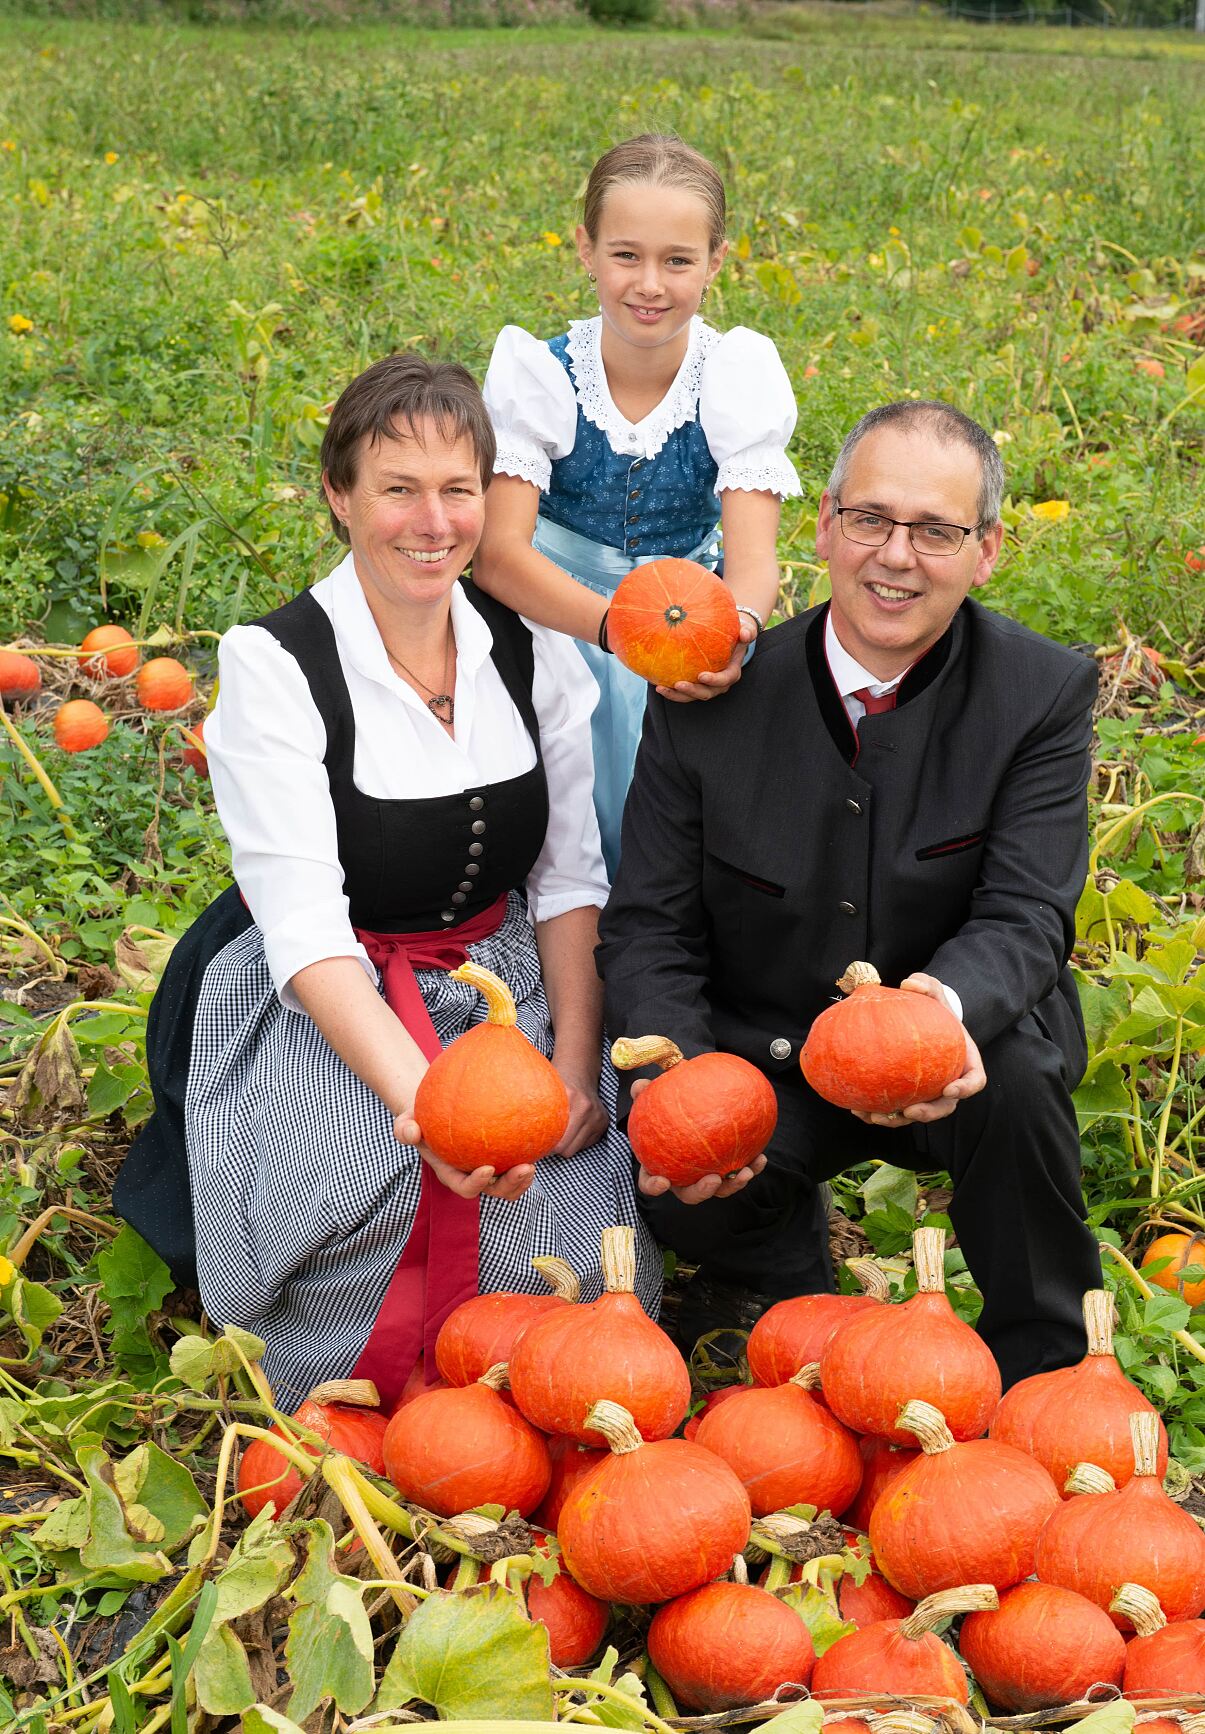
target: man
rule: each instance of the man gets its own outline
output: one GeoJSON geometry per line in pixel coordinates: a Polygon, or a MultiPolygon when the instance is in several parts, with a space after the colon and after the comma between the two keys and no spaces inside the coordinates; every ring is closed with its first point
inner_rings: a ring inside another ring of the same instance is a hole
{"type": "Polygon", "coordinates": [[[816,549],[828,561],[833,601],[769,631],[723,705],[673,705],[652,694],[623,826],[621,866],[599,932],[611,1034],[668,1034],[688,1056],[715,1048],[737,1053],[764,1069],[778,1093],[779,1122],[764,1165],[677,1192],[642,1174],[643,1207],[656,1234],[701,1270],[683,1299],[684,1332],[751,1320],[777,1298],[832,1288],[821,1183],[871,1155],[908,1168],[949,1170],[954,1182],[950,1216],[985,1304],[979,1326],[1008,1383],[1082,1355],[1081,1293],[1101,1282],[1095,1243],[1083,1220],[1079,1141],[1071,1094],[1087,1060],[1083,1023],[1067,963],[1087,857],[1086,801],[1095,665],[969,600],[988,581],[1001,549],[1003,470],[994,442],[977,424],[943,403],[898,402],[868,413],[847,438],[820,504],[816,549]],[[890,1116],[857,1116],[824,1103],[804,1082],[797,1061],[813,1017],[837,998],[836,980],[852,960],[873,962],[884,981],[943,999],[965,1023],[966,1070],[938,1099],[890,1116]]]}

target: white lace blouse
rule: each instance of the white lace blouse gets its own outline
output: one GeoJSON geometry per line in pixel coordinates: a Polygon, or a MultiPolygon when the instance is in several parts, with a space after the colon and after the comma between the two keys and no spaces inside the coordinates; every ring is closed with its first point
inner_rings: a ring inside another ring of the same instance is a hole
{"type": "Polygon", "coordinates": [[[715,490],[767,491],[784,498],[801,493],[798,477],[785,450],[797,420],[793,391],[773,341],[742,326],[721,335],[697,316],[692,320],[688,349],[675,380],[663,399],[638,423],[629,422],[612,400],[601,355],[602,316],[570,324],[568,349],[573,378],[545,344],[517,325],[504,326],[496,340],[483,389],[498,443],[494,471],[522,478],[547,491],[551,478],[551,463],[574,450],[579,407],[586,420],[605,434],[616,455],[653,459],[678,427],[698,419],[718,468],[715,490]]]}

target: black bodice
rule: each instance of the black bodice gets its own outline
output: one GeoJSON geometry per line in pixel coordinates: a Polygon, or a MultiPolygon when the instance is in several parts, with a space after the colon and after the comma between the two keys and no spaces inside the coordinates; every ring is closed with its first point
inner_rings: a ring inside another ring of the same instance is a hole
{"type": "Polygon", "coordinates": [[[548,797],[532,690],[534,651],[530,632],[515,614],[465,582],[465,593],[492,631],[492,660],[536,747],[536,765],[516,777],[443,796],[407,799],[378,799],[363,794],[354,784],[355,720],[329,617],[308,591],[255,623],[273,635],[298,663],[326,729],[327,745],[324,757],[336,819],[339,856],[352,926],[378,932],[417,932],[449,928],[485,909],[502,894],[523,885],[543,846],[548,820],[548,797]]]}

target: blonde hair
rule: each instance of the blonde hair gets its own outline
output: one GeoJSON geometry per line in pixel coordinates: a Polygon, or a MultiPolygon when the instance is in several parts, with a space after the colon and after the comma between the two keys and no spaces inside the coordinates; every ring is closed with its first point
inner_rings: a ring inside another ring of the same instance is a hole
{"type": "Polygon", "coordinates": [[[703,201],[708,213],[710,251],[714,252],[724,243],[726,227],[726,196],[723,181],[711,161],[675,135],[644,133],[615,145],[596,162],[588,177],[583,204],[583,224],[592,242],[597,240],[604,201],[609,190],[616,185],[676,186],[693,192],[703,201]]]}

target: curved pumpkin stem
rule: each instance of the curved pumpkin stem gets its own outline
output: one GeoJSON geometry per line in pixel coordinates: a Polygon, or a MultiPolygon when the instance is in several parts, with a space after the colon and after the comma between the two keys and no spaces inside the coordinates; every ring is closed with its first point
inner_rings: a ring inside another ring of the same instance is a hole
{"type": "Polygon", "coordinates": [[[1116,1484],[1111,1474],[1106,1470],[1088,1462],[1075,1464],[1063,1486],[1063,1493],[1094,1495],[1116,1491],[1116,1484]]]}
{"type": "Polygon", "coordinates": [[[954,1614],[977,1611],[993,1611],[999,1608],[999,1598],[995,1587],[989,1584],[976,1584],[938,1592],[923,1599],[901,1623],[899,1629],[900,1636],[915,1642],[954,1614]]]}
{"type": "Polygon", "coordinates": [[[955,1441],[942,1413],[932,1405],[920,1400],[912,1400],[903,1405],[896,1418],[897,1427],[913,1434],[917,1439],[925,1455],[933,1455],[952,1449],[955,1441]]]}
{"type": "Polygon", "coordinates": [[[637,1429],[632,1415],[620,1405],[609,1400],[601,1399],[593,1405],[588,1413],[584,1424],[588,1429],[602,1432],[612,1452],[617,1456],[639,1450],[645,1443],[637,1429]]]}
{"type": "Polygon", "coordinates": [[[809,1392],[820,1386],[820,1365],[817,1361],[804,1366],[790,1378],[789,1383],[809,1392]]]}
{"type": "Polygon", "coordinates": [[[867,962],[852,962],[843,975],[835,983],[844,995],[852,995],[858,987],[881,985],[881,979],[875,967],[867,962]]]}
{"type": "Polygon", "coordinates": [[[847,1260],[846,1267],[854,1274],[864,1294],[873,1299],[885,1303],[889,1302],[891,1297],[891,1285],[888,1276],[876,1260],[868,1257],[860,1257],[847,1260]]]}
{"type": "Polygon", "coordinates": [[[634,1293],[636,1262],[634,1229],[626,1226],[613,1226],[603,1230],[601,1236],[601,1258],[606,1292],[610,1294],[623,1293],[634,1293]]]}
{"type": "Polygon", "coordinates": [[[1122,1584],[1109,1604],[1109,1612],[1121,1615],[1129,1619],[1140,1637],[1150,1637],[1165,1627],[1168,1623],[1158,1599],[1152,1592],[1137,1584],[1127,1582],[1122,1584]]]}
{"type": "Polygon", "coordinates": [[[923,1226],[915,1231],[913,1237],[913,1251],[918,1293],[945,1293],[944,1264],[945,1229],[923,1226]]]}
{"type": "Polygon", "coordinates": [[[1135,1454],[1135,1477],[1157,1477],[1157,1464],[1159,1444],[1159,1416],[1152,1411],[1132,1412],[1129,1417],[1129,1426],[1135,1454]]]}
{"type": "Polygon", "coordinates": [[[370,1380],[347,1379],[326,1381],[313,1388],[308,1395],[308,1400],[317,1404],[340,1404],[370,1408],[380,1408],[380,1397],[376,1385],[370,1380]]]}
{"type": "Polygon", "coordinates": [[[580,1302],[581,1289],[578,1275],[565,1260],[555,1256],[540,1256],[532,1259],[531,1264],[557,1296],[571,1303],[580,1302]]]}
{"type": "Polygon", "coordinates": [[[478,1381],[496,1392],[500,1391],[507,1386],[509,1381],[508,1366],[506,1362],[494,1364],[483,1373],[478,1381]]]}
{"type": "Polygon", "coordinates": [[[517,1021],[516,1005],[510,989],[497,975],[470,960],[449,973],[451,979],[467,983],[483,995],[487,1003],[487,1022],[503,1026],[514,1026],[517,1021]]]}
{"type": "Polygon", "coordinates": [[[670,1038],[659,1036],[645,1036],[633,1038],[619,1038],[612,1044],[611,1051],[612,1062],[618,1069],[627,1070],[655,1064],[665,1071],[682,1062],[684,1057],[681,1049],[670,1038]]]}
{"type": "Polygon", "coordinates": [[[1105,1289],[1087,1290],[1083,1298],[1083,1312],[1088,1341],[1087,1354],[1096,1357],[1111,1357],[1113,1353],[1112,1339],[1113,1327],[1113,1299],[1105,1289]]]}

